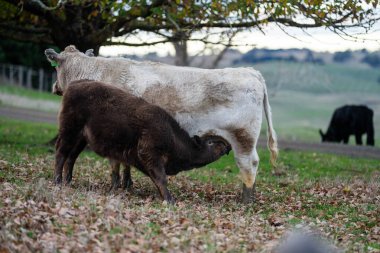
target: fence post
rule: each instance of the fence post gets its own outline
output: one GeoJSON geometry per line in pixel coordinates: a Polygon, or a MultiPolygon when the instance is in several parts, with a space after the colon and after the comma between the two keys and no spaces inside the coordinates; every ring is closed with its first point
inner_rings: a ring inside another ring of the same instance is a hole
{"type": "Polygon", "coordinates": [[[13,74],[13,65],[11,64],[7,65],[9,66],[9,81],[11,85],[14,85],[14,81],[13,76],[14,72],[13,74]]]}
{"type": "MultiPolygon", "coordinates": [[[[5,65],[6,64],[0,64],[1,68],[1,81],[4,82],[5,82],[6,78],[5,65]]],[[[2,84],[4,84],[3,82],[2,84]]]]}
{"type": "Polygon", "coordinates": [[[19,65],[18,68],[18,86],[23,86],[23,75],[24,69],[23,71],[23,66],[19,65]]]}
{"type": "Polygon", "coordinates": [[[44,76],[44,72],[42,68],[40,68],[38,73],[39,77],[39,91],[43,91],[44,76]]]}
{"type": "Polygon", "coordinates": [[[54,70],[54,72],[52,72],[52,79],[51,86],[49,91],[52,91],[53,87],[53,85],[57,80],[57,74],[54,70]]]}
{"type": "Polygon", "coordinates": [[[5,72],[5,64],[1,64],[1,77],[5,80],[6,79],[5,72]]]}
{"type": "Polygon", "coordinates": [[[27,81],[26,85],[28,89],[32,89],[32,80],[33,70],[30,68],[28,68],[27,73],[27,79],[26,83],[27,81]]]}

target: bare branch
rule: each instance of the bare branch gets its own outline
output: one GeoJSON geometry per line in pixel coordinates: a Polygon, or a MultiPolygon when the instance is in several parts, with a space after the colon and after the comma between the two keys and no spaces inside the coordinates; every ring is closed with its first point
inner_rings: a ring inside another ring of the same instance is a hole
{"type": "Polygon", "coordinates": [[[171,41],[169,40],[165,39],[167,40],[162,40],[153,42],[135,43],[124,42],[110,41],[105,42],[103,45],[117,45],[128,46],[135,47],[150,46],[163,43],[167,43],[171,41]]]}
{"type": "Polygon", "coordinates": [[[232,31],[231,36],[230,34],[228,42],[227,44],[223,49],[217,56],[213,61],[211,65],[211,68],[216,68],[228,50],[228,49],[232,47],[232,42],[234,38],[241,30],[242,29],[237,29],[239,30],[232,31]]]}

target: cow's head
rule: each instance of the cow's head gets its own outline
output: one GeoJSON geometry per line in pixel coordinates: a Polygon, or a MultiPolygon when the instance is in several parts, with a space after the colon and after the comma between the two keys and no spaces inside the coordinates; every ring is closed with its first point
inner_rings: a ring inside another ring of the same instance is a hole
{"type": "Polygon", "coordinates": [[[338,142],[338,141],[333,131],[327,131],[326,134],[323,133],[321,129],[319,129],[319,133],[321,137],[321,141],[324,142],[338,142]]]}
{"type": "Polygon", "coordinates": [[[61,96],[64,91],[67,84],[73,79],[72,76],[78,73],[75,71],[78,70],[78,66],[74,66],[73,62],[81,62],[78,58],[85,56],[90,56],[90,57],[94,56],[93,49],[89,49],[83,54],[72,45],[65,47],[65,50],[60,53],[58,53],[53,49],[50,48],[45,50],[45,54],[48,60],[52,66],[56,68],[57,74],[57,80],[53,86],[53,93],[61,96]]]}

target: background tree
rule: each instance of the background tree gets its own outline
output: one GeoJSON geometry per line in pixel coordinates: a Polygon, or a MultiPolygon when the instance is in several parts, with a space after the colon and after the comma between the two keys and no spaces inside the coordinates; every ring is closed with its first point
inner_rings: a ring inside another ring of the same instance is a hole
{"type": "Polygon", "coordinates": [[[188,64],[187,47],[187,41],[196,40],[202,41],[206,44],[219,43],[208,39],[209,35],[199,36],[204,29],[219,28],[223,30],[234,29],[261,29],[269,23],[274,23],[281,28],[288,27],[296,27],[302,29],[321,27],[325,27],[341,36],[348,38],[354,38],[347,32],[347,28],[361,28],[363,32],[367,32],[379,18],[380,13],[376,9],[378,0],[341,1],[315,0],[294,1],[290,0],[268,1],[224,0],[218,1],[200,0],[196,1],[184,0],[155,0],[151,1],[141,0],[100,0],[96,1],[62,0],[0,0],[0,37],[42,43],[56,44],[61,49],[70,44],[74,44],[82,51],[93,47],[97,53],[101,45],[125,45],[140,46],[171,42],[176,49],[177,54],[184,54],[176,58],[183,59],[178,64],[188,64]],[[128,43],[127,38],[144,31],[160,35],[156,41],[136,43],[128,43]]]}

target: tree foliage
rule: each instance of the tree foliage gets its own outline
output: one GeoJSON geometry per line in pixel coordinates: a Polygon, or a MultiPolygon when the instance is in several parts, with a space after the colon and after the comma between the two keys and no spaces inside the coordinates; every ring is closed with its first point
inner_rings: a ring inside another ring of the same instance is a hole
{"type": "Polygon", "coordinates": [[[21,42],[5,39],[0,40],[0,63],[9,63],[26,66],[34,68],[40,68],[40,67],[51,70],[52,69],[50,63],[46,61],[46,57],[43,53],[45,49],[49,47],[53,47],[52,45],[46,44],[40,44],[29,42],[21,42]]]}
{"type": "Polygon", "coordinates": [[[333,57],[333,60],[336,62],[345,62],[351,59],[352,57],[352,52],[349,50],[347,50],[343,52],[336,52],[333,57]]]}
{"type": "MultiPolygon", "coordinates": [[[[0,0],[0,37],[19,40],[48,43],[53,43],[62,48],[69,44],[75,44],[79,49],[84,50],[91,47],[97,51],[101,45],[149,45],[166,42],[176,42],[192,40],[192,32],[211,28],[234,29],[243,29],[252,28],[261,29],[269,23],[275,23],[283,28],[287,26],[304,29],[318,27],[325,27],[343,36],[350,36],[345,29],[353,27],[362,28],[363,32],[367,32],[379,18],[380,13],[376,9],[379,0],[336,1],[322,0],[305,0],[301,1],[287,0],[268,1],[238,0],[199,0],[195,1],[185,0],[87,0],[83,1],[75,0],[0,0]],[[125,38],[141,31],[153,32],[159,35],[161,39],[151,42],[127,43],[125,38]]],[[[206,36],[195,39],[210,43],[206,36]]]]}
{"type": "Polygon", "coordinates": [[[380,55],[376,53],[370,53],[366,55],[362,60],[362,62],[366,63],[372,67],[375,68],[380,67],[380,55]]]}

